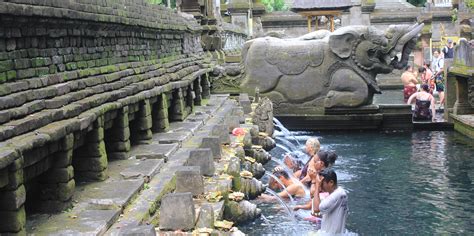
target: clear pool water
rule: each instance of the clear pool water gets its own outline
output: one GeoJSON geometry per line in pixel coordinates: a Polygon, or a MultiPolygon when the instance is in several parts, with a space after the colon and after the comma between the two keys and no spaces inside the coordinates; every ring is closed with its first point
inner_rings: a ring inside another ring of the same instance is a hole
{"type": "MultiPolygon", "coordinates": [[[[346,225],[349,231],[362,235],[474,235],[474,141],[454,132],[429,131],[408,133],[392,132],[339,132],[323,133],[291,132],[302,145],[308,137],[315,136],[319,138],[323,148],[335,150],[339,156],[334,167],[337,172],[340,183],[348,192],[350,213],[346,225]]],[[[238,228],[250,235],[304,235],[317,230],[318,226],[301,220],[293,222],[283,208],[276,202],[271,203],[254,200],[263,211],[263,217],[238,228]]],[[[270,152],[277,159],[286,151],[278,147],[270,152]]],[[[270,171],[277,163],[271,162],[264,167],[270,171]]],[[[296,142],[288,137],[284,138],[295,144],[296,142]]],[[[276,142],[282,144],[281,137],[276,142]]]]}

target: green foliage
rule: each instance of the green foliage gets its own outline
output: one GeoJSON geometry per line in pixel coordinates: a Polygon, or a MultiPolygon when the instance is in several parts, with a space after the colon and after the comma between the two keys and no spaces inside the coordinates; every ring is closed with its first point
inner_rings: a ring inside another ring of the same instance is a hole
{"type": "Polygon", "coordinates": [[[425,6],[424,5],[426,2],[426,0],[409,0],[406,2],[408,2],[413,5],[419,7],[425,6]]]}
{"type": "Polygon", "coordinates": [[[474,0],[465,0],[465,3],[468,8],[473,9],[474,9],[474,0]]]}
{"type": "Polygon", "coordinates": [[[451,19],[453,23],[457,21],[456,20],[458,19],[458,12],[456,8],[453,8],[451,11],[451,19]]]}
{"type": "Polygon", "coordinates": [[[262,3],[265,5],[267,12],[279,11],[288,10],[287,8],[289,7],[285,6],[285,1],[283,0],[262,0],[262,3]]]}

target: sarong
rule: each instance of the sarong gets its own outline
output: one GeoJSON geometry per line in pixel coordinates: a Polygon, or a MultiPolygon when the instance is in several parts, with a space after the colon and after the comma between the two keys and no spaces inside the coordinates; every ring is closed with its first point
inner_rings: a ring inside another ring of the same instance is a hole
{"type": "Polygon", "coordinates": [[[416,86],[404,86],[404,102],[406,103],[411,95],[415,93],[417,90],[416,86]]]}

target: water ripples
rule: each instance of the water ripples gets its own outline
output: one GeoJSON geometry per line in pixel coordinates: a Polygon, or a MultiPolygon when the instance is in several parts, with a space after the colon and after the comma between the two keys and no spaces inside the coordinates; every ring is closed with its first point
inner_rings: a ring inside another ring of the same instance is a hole
{"type": "MultiPolygon", "coordinates": [[[[313,133],[312,132],[291,132],[295,140],[302,141],[315,136],[319,137],[323,149],[334,150],[339,156],[334,167],[338,174],[340,184],[348,191],[350,214],[347,223],[347,228],[362,235],[381,235],[392,234],[403,235],[474,234],[474,147],[473,142],[453,132],[442,132],[438,131],[405,133],[362,132],[349,134],[345,133],[313,133]]],[[[270,226],[263,231],[258,231],[272,234],[285,234],[284,226],[275,222],[279,220],[286,221],[276,216],[271,220],[278,231],[273,231],[270,226]]],[[[307,222],[297,222],[302,232],[315,231],[315,226],[307,222]]],[[[271,151],[273,156],[281,156],[282,148],[277,148],[271,151]]],[[[283,144],[283,139],[277,139],[277,142],[283,144]]],[[[300,146],[294,148],[302,150],[300,146]]]]}

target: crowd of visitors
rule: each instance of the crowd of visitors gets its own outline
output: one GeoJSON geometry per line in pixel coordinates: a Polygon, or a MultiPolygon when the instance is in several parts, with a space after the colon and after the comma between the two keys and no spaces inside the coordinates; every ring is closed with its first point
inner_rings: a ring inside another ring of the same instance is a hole
{"type": "MultiPolygon", "coordinates": [[[[305,150],[308,161],[304,164],[297,158],[286,154],[284,163],[287,167],[278,166],[274,168],[273,173],[280,181],[269,179],[269,187],[275,191],[282,190],[277,194],[281,197],[288,197],[288,195],[295,197],[304,197],[304,187],[309,188],[310,199],[304,204],[293,206],[295,211],[301,210],[310,212],[309,216],[303,219],[317,223],[321,222],[321,233],[338,234],[346,232],[345,225],[346,219],[348,215],[348,200],[346,192],[343,188],[338,185],[336,172],[331,167],[336,163],[337,155],[334,151],[320,150],[320,141],[316,138],[310,138],[306,141],[305,150]],[[294,173],[289,173],[284,170],[289,168],[294,173]],[[280,182],[286,187],[280,186],[274,182],[280,182]]],[[[268,196],[263,197],[268,199],[268,196]]]]}
{"type": "Polygon", "coordinates": [[[401,75],[401,80],[404,86],[403,95],[404,93],[404,101],[408,104],[416,103],[413,110],[413,117],[415,121],[436,121],[436,104],[438,104],[441,111],[443,110],[443,106],[445,99],[445,97],[444,58],[453,58],[454,54],[454,45],[453,40],[449,39],[447,41],[447,45],[441,49],[435,49],[433,52],[433,57],[431,62],[425,62],[418,70],[414,70],[412,66],[407,66],[405,72],[401,75]],[[434,96],[435,91],[440,99],[437,102],[434,96]]]}

